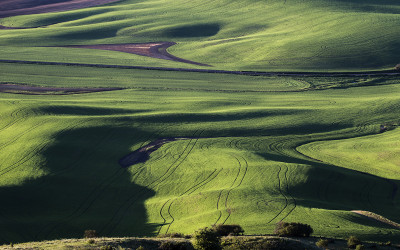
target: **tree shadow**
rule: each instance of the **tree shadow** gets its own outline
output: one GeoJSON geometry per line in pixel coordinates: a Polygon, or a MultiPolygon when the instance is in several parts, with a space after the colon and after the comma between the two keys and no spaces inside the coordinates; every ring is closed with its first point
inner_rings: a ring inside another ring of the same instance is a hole
{"type": "Polygon", "coordinates": [[[18,186],[12,186],[0,187],[0,196],[2,200],[0,211],[0,220],[3,230],[0,243],[46,240],[62,238],[81,238],[85,230],[91,229],[97,231],[100,236],[150,236],[154,235],[159,225],[148,223],[148,218],[144,202],[155,194],[153,190],[135,183],[135,177],[140,175],[140,169],[121,168],[118,163],[119,158],[131,152],[131,146],[146,141],[154,135],[150,133],[136,128],[112,126],[99,126],[63,131],[56,135],[53,142],[41,154],[47,162],[41,167],[46,171],[46,175],[37,179],[28,180],[18,186]]]}

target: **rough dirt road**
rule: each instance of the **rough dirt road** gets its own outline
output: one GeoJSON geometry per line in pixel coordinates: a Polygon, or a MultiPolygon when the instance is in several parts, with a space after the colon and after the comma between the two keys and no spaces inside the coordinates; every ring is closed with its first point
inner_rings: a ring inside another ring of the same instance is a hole
{"type": "Polygon", "coordinates": [[[211,66],[209,65],[200,63],[188,60],[183,59],[172,55],[167,52],[167,48],[168,48],[176,44],[175,42],[152,42],[150,43],[142,43],[120,44],[96,45],[83,45],[65,46],[63,47],[78,48],[82,48],[95,49],[116,51],[145,56],[162,59],[169,60],[191,64],[202,66],[211,66]]]}

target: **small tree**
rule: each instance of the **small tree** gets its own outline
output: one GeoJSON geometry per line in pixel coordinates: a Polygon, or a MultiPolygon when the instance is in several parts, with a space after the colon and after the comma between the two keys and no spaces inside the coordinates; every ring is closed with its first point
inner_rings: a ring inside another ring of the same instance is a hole
{"type": "Polygon", "coordinates": [[[356,237],[354,236],[350,236],[347,241],[347,246],[352,249],[356,248],[357,245],[361,245],[361,241],[356,237]]]}
{"type": "Polygon", "coordinates": [[[84,238],[94,238],[98,237],[98,235],[96,231],[97,230],[85,230],[84,234],[84,238]]]}
{"type": "Polygon", "coordinates": [[[321,239],[316,242],[316,246],[319,246],[317,247],[322,248],[327,249],[329,244],[329,240],[325,239],[321,239]]]}
{"type": "Polygon", "coordinates": [[[216,232],[221,236],[226,236],[231,235],[236,236],[245,234],[244,233],[244,231],[240,225],[227,225],[219,224],[217,225],[213,225],[212,229],[216,232]]]}
{"type": "Polygon", "coordinates": [[[213,229],[206,227],[197,231],[196,231],[193,237],[194,241],[193,245],[195,249],[202,250],[217,250],[221,249],[221,239],[220,235],[213,230],[213,229]]]}
{"type": "Polygon", "coordinates": [[[309,237],[313,232],[313,230],[310,225],[299,223],[291,222],[293,223],[282,222],[278,222],[275,229],[274,233],[280,236],[303,237],[309,237]]]}

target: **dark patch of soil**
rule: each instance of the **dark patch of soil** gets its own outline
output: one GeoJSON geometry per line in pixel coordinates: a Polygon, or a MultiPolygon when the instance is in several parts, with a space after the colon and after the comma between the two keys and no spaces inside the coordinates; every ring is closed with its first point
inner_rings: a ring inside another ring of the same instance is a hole
{"type": "Polygon", "coordinates": [[[140,148],[125,156],[119,160],[119,163],[121,167],[126,168],[133,165],[146,162],[150,157],[150,154],[158,149],[163,145],[170,142],[178,140],[183,140],[188,138],[161,138],[146,145],[140,148]]]}
{"type": "Polygon", "coordinates": [[[98,92],[118,90],[122,90],[124,88],[70,88],[48,87],[43,87],[23,85],[13,84],[0,84],[0,92],[7,93],[21,94],[32,95],[59,95],[78,94],[98,92]]]}
{"type": "Polygon", "coordinates": [[[81,45],[63,46],[65,47],[76,48],[80,48],[95,49],[117,51],[122,52],[155,58],[169,60],[186,63],[202,66],[211,66],[209,65],[200,63],[176,57],[172,55],[167,52],[167,48],[177,44],[173,42],[152,42],[150,43],[139,43],[123,44],[89,45],[81,45]]]}
{"type": "Polygon", "coordinates": [[[58,12],[78,9],[102,5],[114,2],[121,1],[119,0],[0,0],[0,18],[22,15],[36,14],[54,12],[58,12]]]}

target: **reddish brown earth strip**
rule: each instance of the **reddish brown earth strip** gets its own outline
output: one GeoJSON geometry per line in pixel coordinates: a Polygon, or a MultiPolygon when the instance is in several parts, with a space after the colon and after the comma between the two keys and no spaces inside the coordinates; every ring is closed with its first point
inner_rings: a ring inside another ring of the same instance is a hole
{"type": "Polygon", "coordinates": [[[388,219],[382,216],[368,211],[356,210],[352,210],[351,212],[359,214],[367,217],[371,219],[379,221],[386,224],[394,227],[400,229],[400,224],[399,224],[388,219]]]}
{"type": "Polygon", "coordinates": [[[163,138],[152,142],[140,148],[125,156],[119,160],[119,163],[121,167],[126,168],[133,165],[146,162],[150,157],[150,154],[158,149],[163,145],[170,142],[178,140],[185,140],[190,138],[163,138]]]}
{"type": "Polygon", "coordinates": [[[120,44],[96,45],[82,45],[66,46],[64,47],[80,48],[95,49],[116,51],[145,56],[162,59],[169,60],[191,64],[202,66],[211,66],[209,65],[200,63],[176,57],[172,55],[167,52],[167,48],[177,44],[173,42],[153,42],[151,43],[142,43],[120,44]]]}
{"type": "Polygon", "coordinates": [[[121,0],[0,0],[0,18],[22,15],[36,14],[54,12],[58,12],[78,9],[96,6],[116,2],[121,0]]]}
{"type": "Polygon", "coordinates": [[[69,88],[47,87],[43,87],[23,85],[11,84],[0,84],[0,92],[7,93],[21,94],[32,95],[61,95],[78,94],[98,92],[118,90],[122,90],[124,88],[69,88]]]}

